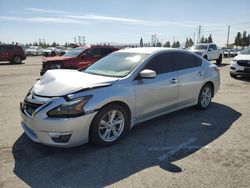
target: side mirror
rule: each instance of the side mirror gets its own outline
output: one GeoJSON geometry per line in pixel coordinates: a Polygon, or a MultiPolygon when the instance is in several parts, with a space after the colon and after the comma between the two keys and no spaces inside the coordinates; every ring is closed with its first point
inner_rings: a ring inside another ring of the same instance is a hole
{"type": "Polygon", "coordinates": [[[156,77],[156,72],[152,70],[146,69],[145,69],[141,71],[140,74],[140,78],[145,79],[152,79],[156,77]]]}
{"type": "Polygon", "coordinates": [[[213,51],[213,49],[211,48],[209,48],[208,51],[213,51]]]}

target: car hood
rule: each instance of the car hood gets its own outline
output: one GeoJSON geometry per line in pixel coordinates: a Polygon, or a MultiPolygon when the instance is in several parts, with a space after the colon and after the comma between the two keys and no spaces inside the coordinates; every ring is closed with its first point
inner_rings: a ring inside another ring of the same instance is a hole
{"type": "Polygon", "coordinates": [[[238,55],[233,59],[238,60],[249,60],[250,62],[250,54],[240,54],[238,55]]]}
{"type": "Polygon", "coordinates": [[[42,76],[40,80],[37,81],[33,87],[32,92],[33,92],[38,95],[43,96],[51,97],[62,96],[76,92],[83,89],[89,89],[102,86],[106,86],[111,85],[114,81],[118,80],[117,78],[94,75],[85,73],[75,70],[65,70],[61,69],[59,70],[49,70],[42,76]]]}
{"type": "Polygon", "coordinates": [[[67,60],[74,59],[74,57],[62,56],[56,56],[52,57],[45,57],[43,58],[43,62],[52,61],[63,61],[67,60]]]}

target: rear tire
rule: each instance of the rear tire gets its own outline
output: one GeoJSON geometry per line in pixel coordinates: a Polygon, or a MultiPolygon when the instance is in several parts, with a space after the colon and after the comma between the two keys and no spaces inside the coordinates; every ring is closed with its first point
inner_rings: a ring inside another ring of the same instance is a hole
{"type": "Polygon", "coordinates": [[[124,136],[128,129],[129,125],[129,117],[127,112],[122,106],[114,104],[112,104],[102,108],[96,115],[93,120],[91,124],[90,131],[90,141],[95,144],[100,145],[106,146],[115,144],[116,143],[124,136]]]}
{"type": "Polygon", "coordinates": [[[217,60],[216,59],[216,64],[219,64],[217,65],[221,64],[222,60],[222,56],[221,54],[217,60]]]}
{"type": "Polygon", "coordinates": [[[13,57],[11,62],[16,64],[20,64],[22,62],[22,58],[19,56],[15,56],[13,57]]]}
{"type": "Polygon", "coordinates": [[[213,90],[210,84],[206,84],[201,88],[199,96],[198,101],[197,107],[202,110],[204,110],[210,105],[213,93],[213,90]]]}
{"type": "Polygon", "coordinates": [[[230,73],[230,75],[231,77],[236,79],[237,77],[237,75],[232,73],[230,73]]]}

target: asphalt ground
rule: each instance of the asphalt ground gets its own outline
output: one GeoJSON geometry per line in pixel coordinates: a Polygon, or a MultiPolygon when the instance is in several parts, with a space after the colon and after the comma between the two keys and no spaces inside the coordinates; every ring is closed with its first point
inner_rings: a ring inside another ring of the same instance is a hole
{"type": "Polygon", "coordinates": [[[151,120],[141,124],[132,129],[125,138],[115,145],[108,147],[99,147],[88,144],[70,149],[56,148],[34,143],[24,134],[20,124],[19,104],[39,76],[41,65],[41,57],[28,57],[24,64],[12,65],[7,62],[0,62],[0,183],[0,187],[101,187],[105,186],[116,187],[215,187],[250,187],[250,78],[233,79],[229,75],[229,67],[230,59],[223,59],[223,63],[220,67],[221,77],[221,86],[210,107],[204,111],[200,111],[192,107],[151,120]]]}

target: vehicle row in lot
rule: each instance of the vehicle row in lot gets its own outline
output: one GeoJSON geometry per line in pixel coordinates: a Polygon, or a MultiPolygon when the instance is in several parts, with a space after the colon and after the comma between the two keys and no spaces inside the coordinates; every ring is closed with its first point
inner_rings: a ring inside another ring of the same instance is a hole
{"type": "Polygon", "coordinates": [[[31,46],[26,49],[25,48],[26,54],[26,55],[30,55],[35,56],[43,55],[47,57],[47,56],[51,56],[62,55],[69,51],[72,48],[67,48],[63,46],[49,47],[45,49],[39,46],[31,46]]]}
{"type": "Polygon", "coordinates": [[[1,44],[0,47],[0,61],[8,61],[12,63],[20,63],[24,60],[26,59],[26,55],[24,50],[21,46],[17,45],[7,44],[1,44]]]}
{"type": "Polygon", "coordinates": [[[190,51],[191,51],[201,56],[209,61],[213,60],[217,60],[216,61],[217,64],[221,64],[223,56],[223,52],[220,48],[219,50],[216,45],[211,43],[204,43],[200,44],[197,44],[191,47],[190,51]]]}
{"type": "Polygon", "coordinates": [[[215,65],[210,63],[200,56],[191,52],[183,50],[162,48],[132,48],[117,51],[99,60],[84,70],[49,70],[38,80],[28,93],[20,107],[22,119],[22,127],[30,139],[36,142],[54,146],[67,147],[76,146],[91,141],[96,144],[105,145],[113,144],[120,140],[134,125],[152,118],[174,111],[190,106],[196,105],[201,109],[206,109],[209,105],[213,97],[219,89],[220,81],[219,68],[215,65]]]}
{"type": "Polygon", "coordinates": [[[230,76],[234,78],[237,78],[238,75],[243,76],[250,76],[250,47],[249,47],[244,50],[231,61],[230,68],[230,76]]]}
{"type": "Polygon", "coordinates": [[[42,68],[40,74],[43,75],[47,70],[54,69],[79,69],[84,68],[111,53],[118,50],[119,49],[111,46],[83,46],[81,47],[75,48],[67,52],[63,55],[62,56],[48,57],[44,57],[43,59],[43,63],[42,68]]]}
{"type": "Polygon", "coordinates": [[[237,56],[240,52],[240,50],[235,49],[231,48],[227,48],[223,50],[225,51],[223,53],[224,57],[233,57],[237,56]]]}

